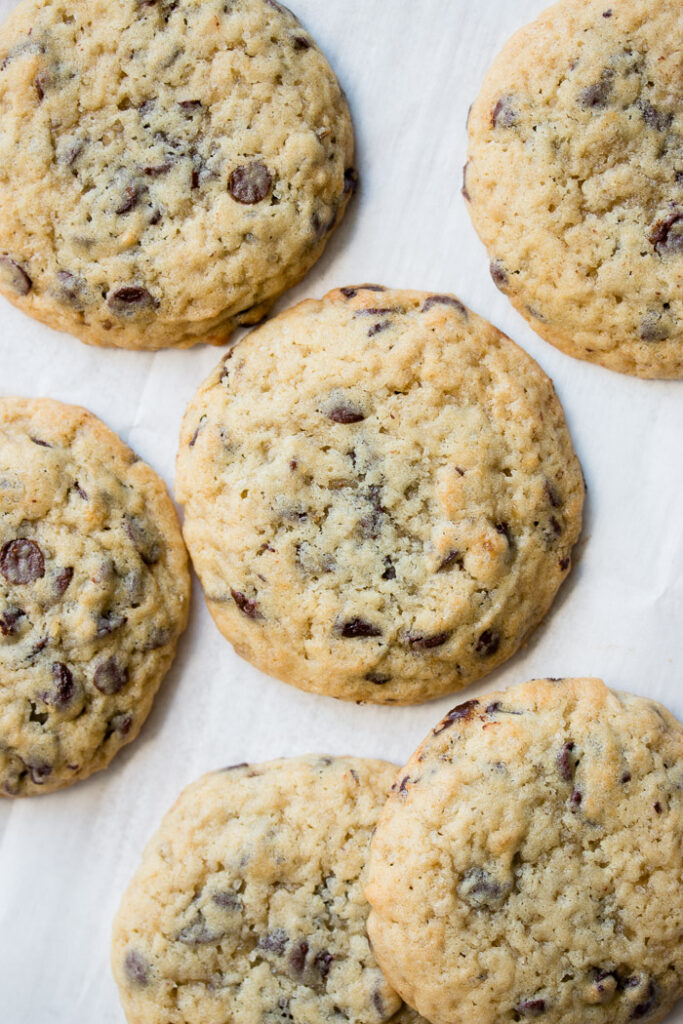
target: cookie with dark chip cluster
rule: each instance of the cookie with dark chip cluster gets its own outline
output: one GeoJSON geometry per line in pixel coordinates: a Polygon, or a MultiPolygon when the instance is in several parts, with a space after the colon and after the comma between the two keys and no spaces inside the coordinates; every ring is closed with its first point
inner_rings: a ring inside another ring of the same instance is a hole
{"type": "Polygon", "coordinates": [[[297,282],[320,256],[355,187],[353,132],[347,103],[332,70],[309,34],[288,10],[273,0],[75,0],[66,9],[59,0],[23,0],[0,30],[0,293],[31,316],[94,345],[147,349],[223,342],[238,325],[260,321],[280,293],[297,282]]]}
{"type": "Polygon", "coordinates": [[[372,845],[367,895],[372,907],[368,928],[376,957],[395,989],[434,1024],[514,1024],[534,1019],[541,1024],[623,1024],[662,1021],[683,993],[683,727],[662,705],[641,697],[611,691],[597,678],[535,681],[457,705],[432,732],[402,770],[380,820],[372,845]]]}
{"type": "Polygon", "coordinates": [[[145,850],[141,865],[125,895],[114,926],[112,965],[129,1024],[205,1024],[208,1020],[258,1024],[427,1024],[403,1003],[380,972],[365,934],[368,906],[363,895],[370,836],[395,775],[396,766],[380,761],[310,756],[255,765],[239,765],[204,777],[184,791],[145,850]]]}
{"type": "Polygon", "coordinates": [[[58,789],[105,767],[120,748],[136,737],[149,711],[158,687],[171,662],[188,614],[189,580],[187,558],[175,512],[162,480],[105,426],[86,410],[48,400],[0,399],[0,796],[25,796],[58,789]]]}
{"type": "Polygon", "coordinates": [[[512,656],[547,611],[570,568],[572,550],[580,531],[584,489],[580,468],[552,382],[526,353],[450,295],[388,290],[376,284],[336,290],[320,301],[307,301],[275,318],[233,348],[203,385],[186,414],[178,458],[177,495],[185,507],[185,537],[213,616],[238,653],[267,672],[307,690],[351,700],[411,704],[460,689],[512,656]]]}
{"type": "Polygon", "coordinates": [[[636,3],[602,0],[563,0],[516,34],[498,56],[471,111],[469,156],[463,189],[475,227],[490,253],[492,278],[539,335],[567,353],[625,373],[648,378],[683,378],[683,23],[680,0],[640,0],[636,3]]]}

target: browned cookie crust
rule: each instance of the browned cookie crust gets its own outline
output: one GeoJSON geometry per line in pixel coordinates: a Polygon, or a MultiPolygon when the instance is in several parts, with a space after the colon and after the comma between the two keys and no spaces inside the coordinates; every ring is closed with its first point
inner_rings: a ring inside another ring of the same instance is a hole
{"type": "Polygon", "coordinates": [[[326,59],[293,14],[271,0],[29,0],[22,0],[0,31],[0,291],[23,311],[90,344],[149,349],[224,341],[237,325],[257,323],[280,293],[300,279],[321,254],[354,189],[353,132],[345,98],[326,59]]]}
{"type": "Polygon", "coordinates": [[[57,789],[106,766],[120,747],[134,739],[146,717],[158,687],[173,658],[179,636],[187,621],[190,583],[186,555],[175,513],[162,481],[102,423],[86,410],[44,399],[0,398],[0,796],[25,796],[57,789]]]}

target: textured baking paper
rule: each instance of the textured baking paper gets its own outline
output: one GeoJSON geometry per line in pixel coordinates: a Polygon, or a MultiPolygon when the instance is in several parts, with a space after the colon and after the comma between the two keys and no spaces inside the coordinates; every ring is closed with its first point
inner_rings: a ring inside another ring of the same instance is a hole
{"type": "MultiPolygon", "coordinates": [[[[460,192],[467,109],[494,54],[512,32],[543,9],[544,0],[290,0],[333,64],[348,94],[357,127],[362,189],[320,264],[278,308],[337,286],[373,280],[393,286],[453,292],[523,345],[555,380],[588,481],[585,535],[578,562],[548,618],[523,652],[466,695],[473,696],[537,676],[599,675],[611,686],[658,698],[682,718],[681,655],[683,647],[683,459],[683,384],[637,381],[571,359],[540,340],[497,291],[488,276],[486,256],[471,227],[460,192]]],[[[457,697],[407,709],[358,707],[303,693],[264,676],[239,659],[214,628],[196,585],[190,627],[140,738],[117,757],[110,769],[62,793],[16,802],[0,801],[0,1024],[124,1024],[108,962],[110,923],[125,884],[137,864],[143,846],[181,787],[204,771],[227,764],[313,751],[385,757],[401,763],[457,697]]],[[[187,401],[220,357],[215,349],[149,354],[97,350],[37,325],[0,299],[0,394],[44,395],[87,406],[110,425],[172,484],[179,423],[187,401]]],[[[683,1023],[683,1004],[669,1022],[683,1023]]],[[[15,4],[0,0],[3,17],[15,4]]]]}

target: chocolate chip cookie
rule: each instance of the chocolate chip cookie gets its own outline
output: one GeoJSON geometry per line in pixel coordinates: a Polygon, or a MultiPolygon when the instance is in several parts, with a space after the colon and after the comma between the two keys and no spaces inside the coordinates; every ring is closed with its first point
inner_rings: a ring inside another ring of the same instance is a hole
{"type": "Polygon", "coordinates": [[[206,776],[185,790],[146,849],[141,865],[125,895],[114,926],[112,964],[129,1024],[204,1024],[210,1020],[257,1024],[411,1024],[422,1019],[403,1005],[378,968],[365,933],[368,907],[362,893],[370,836],[395,775],[396,767],[381,761],[310,756],[255,765],[240,765],[206,776]]]}
{"type": "Polygon", "coordinates": [[[537,1019],[543,1024],[616,1024],[663,1019],[683,992],[683,728],[665,708],[650,700],[608,690],[599,679],[538,680],[456,706],[433,731],[403,769],[380,820],[372,846],[367,896],[372,906],[368,930],[377,958],[393,986],[435,1024],[502,1024],[537,1019]]]}
{"type": "Polygon", "coordinates": [[[551,381],[523,351],[451,296],[392,290],[368,284],[339,290],[283,313],[231,349],[200,390],[185,416],[178,459],[177,492],[185,507],[185,537],[214,619],[238,652],[260,668],[306,690],[354,700],[414,703],[464,687],[511,656],[546,612],[570,567],[571,552],[580,530],[583,496],[582,474],[551,381]]]}
{"type": "Polygon", "coordinates": [[[563,0],[513,37],[496,60],[471,111],[469,156],[463,189],[475,227],[490,253],[492,278],[539,335],[567,353],[625,373],[652,378],[683,378],[683,22],[679,0],[646,0],[612,3],[607,0],[563,0]]]}
{"type": "Polygon", "coordinates": [[[105,767],[120,748],[135,738],[148,714],[157,689],[172,660],[188,615],[189,579],[187,559],[174,508],[159,477],[87,410],[43,399],[0,398],[0,796],[25,796],[55,790],[105,767]]]}
{"type": "Polygon", "coordinates": [[[0,31],[0,292],[35,318],[96,345],[146,349],[223,342],[237,325],[258,322],[281,293],[298,281],[320,256],[354,189],[353,132],[346,100],[324,56],[294,16],[274,0],[75,0],[66,8],[59,0],[22,0],[0,31]]]}

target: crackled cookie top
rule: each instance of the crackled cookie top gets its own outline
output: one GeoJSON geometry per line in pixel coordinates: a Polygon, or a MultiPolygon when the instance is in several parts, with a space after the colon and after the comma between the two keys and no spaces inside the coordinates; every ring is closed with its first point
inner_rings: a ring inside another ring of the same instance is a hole
{"type": "Polygon", "coordinates": [[[348,699],[412,703],[465,686],[509,657],[547,610],[570,565],[571,551],[579,532],[584,485],[559,403],[548,378],[523,351],[451,296],[387,290],[377,285],[334,291],[321,301],[308,301],[277,317],[232,349],[202,387],[186,413],[178,459],[177,492],[186,509],[185,536],[214,618],[238,652],[266,671],[303,688],[348,699]]]}
{"type": "Polygon", "coordinates": [[[345,99],[325,58],[292,14],[273,0],[118,0],[23,0],[0,31],[0,291],[27,313],[94,344],[149,349],[225,339],[237,324],[259,320],[276,297],[300,278],[319,256],[354,187],[353,132],[345,99]]]}
{"type": "Polygon", "coordinates": [[[372,906],[368,930],[376,954],[392,985],[435,1024],[509,1024],[535,1018],[542,1024],[618,1024],[661,1021],[683,991],[683,728],[664,707],[650,700],[609,691],[599,679],[539,680],[457,706],[432,732],[399,775],[372,842],[368,898],[372,906]]]}
{"type": "Polygon", "coordinates": [[[381,761],[311,756],[252,766],[242,765],[206,776],[185,790],[146,849],[142,863],[125,895],[115,923],[112,962],[127,1019],[133,1024],[201,1024],[215,1020],[254,1024],[406,1024],[421,1021],[418,1015],[404,1007],[377,967],[364,930],[368,908],[362,892],[371,833],[395,775],[396,767],[381,761]]]}
{"type": "Polygon", "coordinates": [[[160,478],[88,411],[47,400],[0,399],[0,796],[23,796],[56,789],[106,766],[118,749],[137,735],[172,656],[187,618],[189,587],[187,560],[175,512],[160,478]]]}
{"type": "Polygon", "coordinates": [[[475,226],[490,253],[492,278],[541,336],[572,355],[641,377],[683,377],[683,22],[679,0],[619,0],[564,0],[515,35],[498,56],[471,111],[469,160],[463,186],[475,226]]]}

